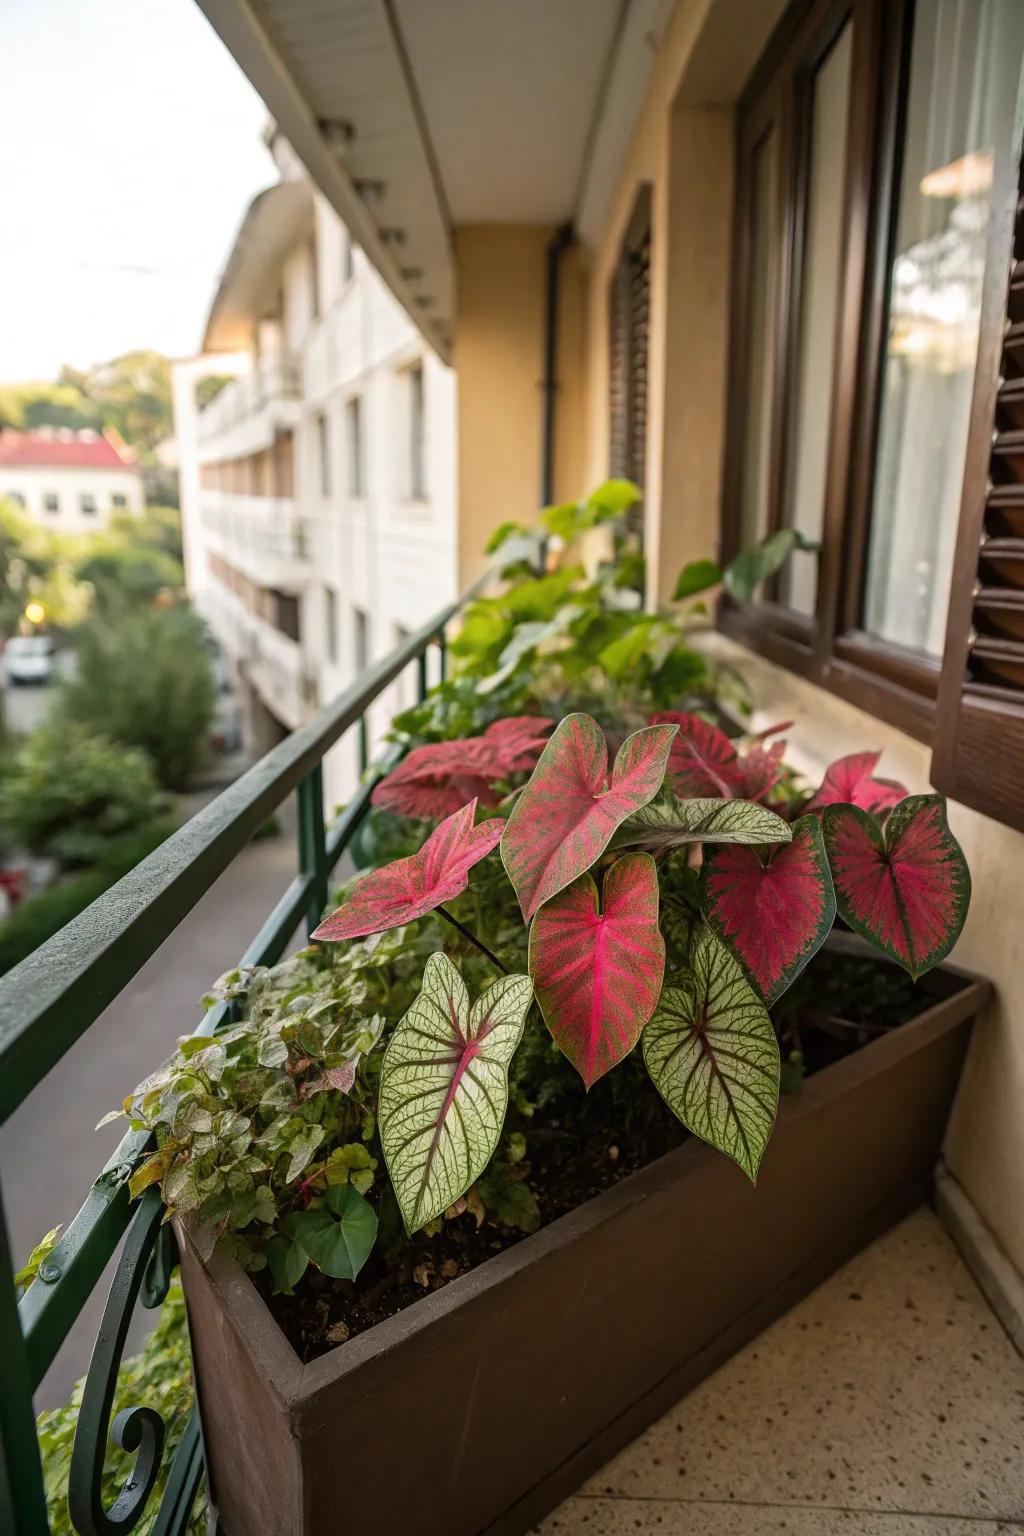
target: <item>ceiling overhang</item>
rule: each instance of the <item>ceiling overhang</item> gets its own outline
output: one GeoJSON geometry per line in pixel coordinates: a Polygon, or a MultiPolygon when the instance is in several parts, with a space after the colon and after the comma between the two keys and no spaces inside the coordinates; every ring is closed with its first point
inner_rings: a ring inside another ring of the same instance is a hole
{"type": "Polygon", "coordinates": [[[675,0],[310,0],[196,0],[264,100],[272,116],[317,185],[430,344],[447,360],[450,356],[456,304],[452,228],[468,224],[576,225],[581,239],[596,239],[642,103],[653,61],[675,0]]]}
{"type": "Polygon", "coordinates": [[[305,179],[278,182],[257,195],[249,204],[238,231],[208,315],[201,352],[233,353],[251,348],[254,325],[274,306],[280,288],[280,267],[290,251],[311,233],[313,226],[312,192],[305,179]]]}

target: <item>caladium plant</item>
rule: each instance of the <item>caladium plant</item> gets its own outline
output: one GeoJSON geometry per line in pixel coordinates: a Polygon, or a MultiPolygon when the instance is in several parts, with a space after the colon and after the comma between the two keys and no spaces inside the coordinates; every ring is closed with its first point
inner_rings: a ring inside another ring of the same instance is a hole
{"type": "MultiPolygon", "coordinates": [[[[417,854],[365,877],[316,935],[327,940],[351,938],[415,920],[466,888],[473,865],[497,844],[529,931],[528,976],[505,976],[471,1008],[459,972],[443,953],[430,955],[419,999],[395,1030],[381,1073],[380,1122],[383,1147],[407,1230],[414,1231],[459,1200],[486,1164],[499,1140],[507,1097],[507,1072],[533,993],[552,1039],[589,1088],[638,1046],[658,1092],[686,1127],[730,1156],[754,1180],[768,1142],[779,1093],[779,1053],[768,1011],[824,942],[837,914],[915,977],[948,954],[963,924],[970,889],[966,866],[937,796],[905,796],[901,786],[874,777],[878,753],[862,753],[833,764],[817,792],[800,794],[783,759],[783,743],[756,738],[744,753],[718,727],[690,713],[659,714],[623,741],[611,766],[604,730],[586,713],[564,717],[543,746],[546,724],[530,718],[495,722],[482,737],[449,744],[463,774],[500,760],[507,779],[541,752],[529,780],[484,823],[474,828],[475,800],[442,822],[417,854]],[[670,937],[672,968],[667,972],[664,934],[670,937]]],[[[505,969],[480,938],[456,923],[499,969],[505,969]]]]}

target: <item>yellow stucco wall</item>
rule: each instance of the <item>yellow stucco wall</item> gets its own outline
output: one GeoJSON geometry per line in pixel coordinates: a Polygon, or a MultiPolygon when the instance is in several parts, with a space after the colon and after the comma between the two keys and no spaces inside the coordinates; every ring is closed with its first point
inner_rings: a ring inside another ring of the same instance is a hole
{"type": "MultiPolygon", "coordinates": [[[[599,231],[566,265],[559,369],[558,498],[577,495],[606,477],[608,465],[608,285],[639,188],[651,186],[652,260],[646,508],[651,599],[664,599],[681,564],[717,548],[724,439],[728,282],[731,250],[733,111],[740,91],[784,7],[785,0],[680,0],[656,57],[645,99],[599,231]]],[[[488,530],[504,519],[529,517],[538,496],[545,229],[479,227],[457,231],[459,319],[455,358],[459,379],[460,572],[463,581],[481,569],[479,551],[488,530]]],[[[999,996],[975,1035],[949,1133],[947,1152],[953,1170],[1015,1263],[1024,1271],[1024,992],[1020,984],[1024,946],[1015,897],[1024,860],[1024,837],[954,804],[949,814],[973,870],[975,901],[955,959],[993,979],[999,996]]],[[[884,747],[886,772],[919,789],[927,786],[931,754],[913,739],[738,647],[731,647],[767,718],[794,718],[793,755],[812,777],[830,759],[860,747],[884,747]]]]}
{"type": "MultiPolygon", "coordinates": [[[[587,333],[587,481],[601,478],[607,459],[607,283],[639,184],[649,181],[654,201],[647,510],[652,599],[664,598],[682,562],[713,550],[717,544],[723,455],[727,288],[731,243],[733,104],[783,6],[775,0],[681,0],[663,45],[615,194],[607,227],[592,254],[587,333]]],[[[1024,836],[954,803],[949,817],[973,871],[973,905],[954,959],[994,981],[997,998],[975,1033],[948,1134],[946,1153],[952,1169],[1019,1270],[1024,1270],[1024,931],[1017,913],[1024,860],[1024,836]]],[[[716,640],[742,669],[758,702],[762,722],[793,718],[792,757],[812,778],[833,758],[864,747],[883,747],[885,772],[920,790],[929,784],[930,750],[916,741],[738,646],[716,640]]]]}

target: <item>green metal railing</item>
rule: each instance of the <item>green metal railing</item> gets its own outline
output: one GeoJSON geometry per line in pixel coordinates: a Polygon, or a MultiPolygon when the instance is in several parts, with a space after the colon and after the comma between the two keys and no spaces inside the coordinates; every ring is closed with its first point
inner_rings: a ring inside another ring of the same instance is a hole
{"type": "MultiPolygon", "coordinates": [[[[281,958],[300,923],[314,928],[327,901],[329,878],[369,807],[373,786],[398,756],[397,749],[378,763],[337,820],[325,826],[321,764],[325,752],[356,727],[361,769],[367,769],[366,710],[407,667],[416,663],[420,699],[427,693],[427,651],[436,646],[444,677],[447,625],[492,576],[490,572],[253,767],[57,935],[0,980],[0,1124],[3,1123],[126,986],[291,791],[298,801],[298,871],[242,957],[242,965],[271,964],[281,958]]],[[[141,1404],[109,1421],[117,1374],[134,1305],[158,1306],[166,1294],[177,1256],[155,1187],[130,1201],[127,1178],[150,1144],[147,1132],[127,1133],[19,1303],[0,1192],[0,1536],[49,1536],[41,1459],[35,1429],[33,1394],[117,1248],[125,1238],[90,1362],[72,1456],[68,1500],[72,1523],[81,1536],[110,1536],[131,1531],[147,1510],[163,1452],[164,1426],[155,1411],[141,1404]],[[113,1507],[104,1510],[100,1492],[107,1438],[137,1457],[131,1474],[113,1507]]],[[[195,1411],[174,1457],[154,1527],[156,1536],[176,1536],[185,1531],[203,1472],[201,1428],[195,1411]]],[[[230,1003],[210,1008],[194,1033],[212,1035],[228,1018],[230,1003]]]]}

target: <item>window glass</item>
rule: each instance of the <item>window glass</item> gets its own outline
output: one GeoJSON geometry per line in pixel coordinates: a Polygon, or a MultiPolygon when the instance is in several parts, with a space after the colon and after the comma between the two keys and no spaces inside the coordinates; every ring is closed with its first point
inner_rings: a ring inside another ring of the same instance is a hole
{"type": "Polygon", "coordinates": [[[326,498],[331,493],[331,460],[328,417],[321,412],[317,417],[317,427],[321,496],[326,498]]]}
{"type": "MultiPolygon", "coordinates": [[[[808,187],[795,382],[788,461],[786,524],[819,542],[823,527],[836,329],[841,289],[844,182],[853,28],[848,21],[816,72],[812,83],[808,187]]],[[[788,607],[812,617],[815,610],[818,556],[797,551],[783,568],[779,585],[780,600],[788,607]]]]}
{"type": "Polygon", "coordinates": [[[338,661],[338,606],[336,592],[328,586],[325,590],[325,618],[326,640],[328,657],[332,664],[338,661]]]}
{"type": "Polygon", "coordinates": [[[88,516],[92,516],[96,514],[97,506],[95,495],[91,493],[81,493],[79,499],[81,513],[88,516]]]}
{"type": "Polygon", "coordinates": [[[357,396],[347,401],[346,412],[348,447],[348,485],[349,495],[353,497],[362,497],[365,489],[361,399],[357,396]]]}
{"type": "Polygon", "coordinates": [[[994,162],[1012,145],[1024,36],[1024,7],[1019,0],[924,0],[916,6],[902,168],[896,213],[864,607],[865,628],[888,641],[941,657],[974,377],[994,162]]]}
{"type": "Polygon", "coordinates": [[[352,611],[353,615],[354,650],[355,673],[357,677],[369,666],[369,615],[363,610],[355,606],[352,611]]]}
{"type": "Polygon", "coordinates": [[[44,507],[47,513],[51,513],[55,514],[59,512],[59,497],[57,493],[46,493],[44,497],[44,507]]]}
{"type": "Polygon", "coordinates": [[[424,376],[422,365],[416,365],[408,370],[409,432],[409,478],[410,494],[413,499],[420,500],[426,499],[425,450],[424,376]]]}
{"type": "Polygon", "coordinates": [[[756,542],[767,530],[768,512],[775,291],[778,241],[777,138],[773,128],[763,138],[752,156],[752,201],[750,231],[750,269],[754,277],[750,288],[747,327],[745,376],[749,381],[749,394],[746,404],[742,452],[741,541],[744,548],[756,542]]]}

